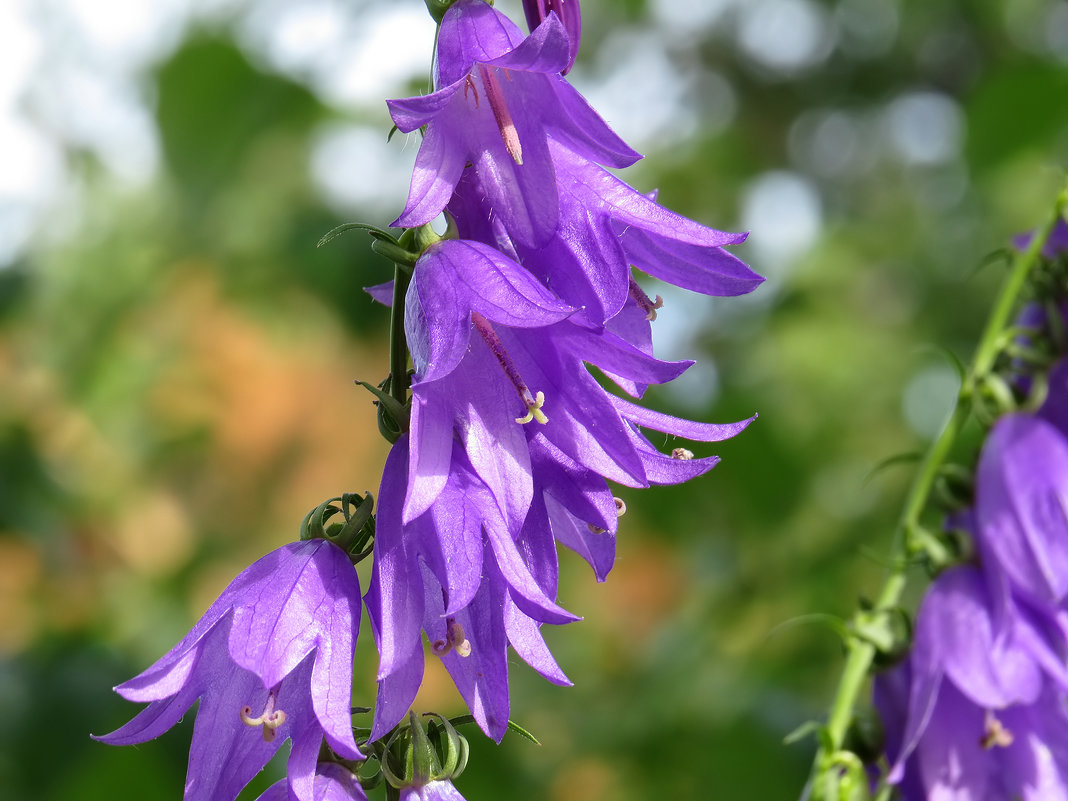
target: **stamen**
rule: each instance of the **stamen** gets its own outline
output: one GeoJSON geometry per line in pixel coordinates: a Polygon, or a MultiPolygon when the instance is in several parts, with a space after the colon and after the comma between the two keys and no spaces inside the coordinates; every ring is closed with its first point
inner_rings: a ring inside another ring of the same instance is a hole
{"type": "Polygon", "coordinates": [[[528,409],[528,413],[524,416],[516,419],[517,423],[524,424],[528,423],[532,420],[536,420],[543,425],[548,422],[548,418],[541,410],[545,402],[544,393],[539,390],[535,397],[531,398],[528,391],[526,394],[521,396],[528,409]]]}
{"type": "Polygon", "coordinates": [[[276,730],[285,723],[287,716],[285,712],[276,708],[277,698],[277,686],[269,692],[262,714],[256,718],[252,717],[252,708],[246,705],[239,711],[242,722],[251,727],[263,726],[263,741],[272,742],[276,735],[276,730]]]}
{"type": "Polygon", "coordinates": [[[475,109],[479,108],[479,95],[477,85],[472,77],[469,73],[465,78],[464,91],[465,100],[469,98],[469,91],[473,92],[474,96],[475,109]]]}
{"type": "Polygon", "coordinates": [[[466,638],[463,626],[451,617],[447,619],[446,640],[436,640],[431,646],[434,653],[441,657],[453,651],[461,657],[469,657],[473,649],[470,643],[466,638]]]}
{"type": "Polygon", "coordinates": [[[996,718],[991,710],[986,711],[984,726],[985,730],[979,742],[983,748],[989,750],[995,747],[1007,747],[1013,744],[1014,738],[1012,732],[1004,727],[1000,720],[996,718]]]}
{"type": "Polygon", "coordinates": [[[517,130],[505,100],[504,94],[496,77],[496,69],[480,63],[479,70],[488,99],[507,151],[518,166],[523,164],[522,148],[517,130]]]}
{"type": "Polygon", "coordinates": [[[694,453],[686,448],[678,447],[671,452],[671,458],[677,460],[692,460],[694,457],[694,453]]]}
{"type": "Polygon", "coordinates": [[[516,418],[517,423],[524,424],[534,420],[541,424],[545,424],[549,421],[542,409],[545,402],[544,392],[532,393],[521,377],[516,366],[489,321],[477,312],[472,312],[471,317],[473,324],[493,353],[518,393],[528,412],[525,416],[516,418]]]}
{"type": "MultiPolygon", "coordinates": [[[[625,502],[621,499],[617,497],[613,497],[614,502],[616,507],[617,517],[621,517],[626,513],[627,509],[625,502]]],[[[606,532],[606,529],[591,523],[588,523],[588,528],[590,532],[596,535],[602,534],[606,532]]]]}
{"type": "Polygon", "coordinates": [[[634,299],[638,306],[646,312],[646,319],[654,322],[657,318],[657,310],[663,307],[664,302],[661,296],[656,295],[655,300],[651,300],[641,287],[637,283],[632,276],[629,280],[629,296],[634,299]]]}

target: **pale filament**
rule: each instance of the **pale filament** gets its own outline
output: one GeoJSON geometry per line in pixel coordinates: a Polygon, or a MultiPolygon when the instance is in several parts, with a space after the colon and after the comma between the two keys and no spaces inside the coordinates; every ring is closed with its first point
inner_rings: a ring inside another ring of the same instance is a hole
{"type": "Polygon", "coordinates": [[[276,730],[285,723],[287,716],[285,712],[280,709],[276,709],[277,697],[277,687],[269,692],[263,711],[258,717],[252,717],[252,707],[246,706],[239,711],[242,722],[251,727],[263,726],[263,741],[268,742],[273,741],[276,735],[276,730]]]}

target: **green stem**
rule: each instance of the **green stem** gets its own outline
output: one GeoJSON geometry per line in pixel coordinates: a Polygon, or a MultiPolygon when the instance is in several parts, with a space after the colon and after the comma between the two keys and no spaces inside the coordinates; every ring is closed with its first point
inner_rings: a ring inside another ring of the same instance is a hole
{"type": "MultiPolygon", "coordinates": [[[[918,527],[939,471],[972,410],[972,401],[979,383],[991,369],[1005,344],[1004,335],[1023,289],[1054,226],[1068,205],[1068,185],[1058,197],[1052,214],[1038,230],[1026,250],[1017,256],[1002,286],[958,395],[953,413],[939,435],[927,450],[906,497],[902,514],[896,526],[893,550],[892,568],[872,609],[858,612],[853,620],[857,628],[873,618],[887,613],[897,606],[905,587],[911,533],[918,527]]],[[[812,786],[821,786],[818,777],[826,771],[836,769],[837,755],[842,751],[857,699],[867,679],[876,651],[873,643],[855,636],[847,642],[846,660],[814,767],[817,777],[812,786]]]]}
{"type": "Polygon", "coordinates": [[[390,330],[390,391],[392,396],[403,406],[407,403],[408,379],[408,351],[404,323],[405,298],[410,280],[410,273],[397,264],[395,268],[390,330]]]}

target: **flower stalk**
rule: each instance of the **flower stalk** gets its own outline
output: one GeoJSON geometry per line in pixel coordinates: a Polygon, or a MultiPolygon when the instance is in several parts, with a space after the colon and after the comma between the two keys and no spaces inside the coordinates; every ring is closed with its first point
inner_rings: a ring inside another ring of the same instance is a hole
{"type": "MultiPolygon", "coordinates": [[[[896,526],[890,572],[873,606],[857,612],[851,624],[851,631],[861,632],[892,612],[899,603],[907,582],[906,573],[911,557],[916,553],[921,520],[940,472],[960,432],[972,413],[976,399],[997,359],[1012,339],[1006,335],[1021,294],[1055,225],[1068,207],[1068,188],[1067,184],[1059,194],[1047,219],[1039,228],[1026,249],[1017,254],[999,292],[970,365],[964,376],[952,414],[940,433],[925,453],[906,496],[901,516],[896,526]]],[[[826,725],[822,731],[810,785],[815,799],[830,801],[855,797],[849,786],[854,778],[856,755],[845,748],[846,736],[853,718],[857,699],[871,671],[878,649],[869,638],[854,635],[846,642],[846,659],[826,725]]],[[[885,792],[880,792],[877,798],[885,798],[885,792]]]]}

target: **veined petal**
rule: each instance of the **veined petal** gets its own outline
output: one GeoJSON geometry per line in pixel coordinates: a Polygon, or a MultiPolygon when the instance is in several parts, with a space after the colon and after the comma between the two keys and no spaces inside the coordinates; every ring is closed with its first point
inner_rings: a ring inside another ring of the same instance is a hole
{"type": "Polygon", "coordinates": [[[408,468],[408,487],[403,507],[402,522],[407,524],[430,509],[446,485],[450,474],[453,445],[453,419],[449,408],[443,404],[439,393],[421,392],[416,387],[412,397],[410,424],[410,440],[413,444],[410,453],[408,468]]]}
{"type": "Polygon", "coordinates": [[[1058,430],[1045,421],[1025,414],[1010,414],[999,419],[992,429],[983,448],[977,475],[976,514],[980,544],[991,552],[1019,590],[1056,602],[1068,595],[1068,493],[1064,490],[1068,477],[1068,443],[1058,430]]]}
{"type": "Polygon", "coordinates": [[[489,62],[509,52],[519,46],[524,40],[522,32],[510,19],[480,0],[459,0],[444,15],[438,34],[436,57],[436,85],[441,86],[450,85],[462,79],[477,62],[489,62]]]}
{"type": "Polygon", "coordinates": [[[512,600],[510,595],[506,594],[504,609],[504,623],[508,641],[519,656],[550,682],[562,686],[569,686],[573,684],[563,672],[547,646],[540,631],[540,624],[523,613],[512,600]]]}
{"type": "Polygon", "coordinates": [[[260,677],[266,687],[273,687],[294,670],[313,650],[334,648],[348,654],[349,673],[346,681],[351,685],[351,657],[354,647],[352,632],[358,625],[360,610],[360,592],[358,578],[347,556],[336,546],[325,540],[314,540],[287,545],[264,558],[278,557],[278,562],[270,581],[249,589],[236,603],[229,638],[230,654],[236,664],[260,677]],[[324,631],[329,631],[338,638],[332,639],[324,631]]]}
{"type": "Polygon", "coordinates": [[[409,133],[429,123],[448,106],[456,93],[462,89],[464,81],[458,80],[430,94],[398,99],[391,99],[386,101],[393,122],[402,133],[409,133]]]}
{"type": "Polygon", "coordinates": [[[645,272],[668,283],[710,296],[736,296],[751,292],[765,280],[735,256],[717,246],[695,245],[655,234],[633,226],[617,223],[616,227],[629,262],[645,272]]]}
{"type": "Polygon", "coordinates": [[[610,331],[591,331],[575,326],[557,328],[556,337],[560,343],[574,358],[583,360],[600,368],[611,375],[616,375],[641,383],[666,383],[683,374],[694,362],[690,360],[672,362],[662,361],[644,353],[610,331]]]}
{"type": "Polygon", "coordinates": [[[415,227],[431,222],[445,207],[463,171],[466,160],[465,154],[450,141],[446,119],[446,125],[432,125],[428,127],[418,152],[410,185],[408,200],[402,214],[390,225],[405,227],[415,227]]]}
{"type": "MultiPolygon", "coordinates": [[[[482,529],[483,514],[479,506],[480,497],[470,491],[472,477],[458,468],[451,476],[438,502],[431,507],[428,514],[409,525],[410,536],[419,546],[419,552],[447,595],[444,615],[453,614],[469,604],[476,594],[481,583],[483,554],[482,529]]],[[[456,465],[461,465],[464,461],[462,451],[456,454],[456,465]]]]}
{"type": "Polygon", "coordinates": [[[698,458],[679,459],[662,453],[651,445],[643,436],[634,431],[635,441],[635,448],[641,459],[648,483],[658,485],[669,485],[683,483],[704,474],[716,466],[721,459],[717,456],[698,458]]]}
{"type": "Polygon", "coordinates": [[[560,20],[555,15],[551,15],[516,47],[510,51],[486,62],[490,65],[507,69],[554,74],[564,72],[569,65],[570,55],[570,46],[568,34],[560,20]]]}
{"type": "Polygon", "coordinates": [[[540,327],[561,321],[576,311],[532,277],[528,271],[493,248],[478,242],[460,240],[440,242],[437,246],[440,259],[448,261],[449,269],[441,269],[438,275],[463,282],[469,295],[469,307],[494,322],[500,322],[514,328],[540,327]]]}
{"type": "Polygon", "coordinates": [[[954,568],[940,575],[927,594],[917,621],[917,631],[923,626],[926,636],[939,643],[942,650],[945,673],[961,691],[980,707],[998,709],[1014,703],[1032,703],[1041,690],[1041,674],[1032,659],[1011,640],[1004,643],[995,643],[990,601],[978,570],[973,568],[954,568]]]}
{"type": "Polygon", "coordinates": [[[552,136],[575,151],[578,155],[610,167],[621,168],[627,167],[641,159],[642,155],[628,146],[607,124],[588,103],[583,96],[560,76],[544,76],[546,87],[555,97],[562,111],[552,118],[552,136]]]}
{"type": "Polygon", "coordinates": [[[412,650],[407,661],[396,664],[388,675],[379,675],[373,719],[369,740],[373,741],[384,736],[406,716],[416,697],[424,675],[424,654],[420,638],[418,648],[412,650]]]}
{"type": "MultiPolygon", "coordinates": [[[[501,612],[506,592],[504,582],[492,559],[485,559],[485,576],[478,595],[466,608],[453,615],[454,622],[461,626],[470,646],[470,654],[461,657],[454,649],[440,657],[479,726],[487,736],[499,743],[506,731],[509,711],[508,672],[506,655],[507,641],[501,612]]],[[[424,580],[426,587],[426,607],[425,628],[431,641],[445,641],[447,637],[447,623],[441,601],[441,591],[431,575],[424,568],[424,580]]]]}
{"type": "Polygon", "coordinates": [[[600,582],[605,580],[614,563],[616,547],[616,536],[614,531],[605,530],[598,532],[591,529],[588,523],[578,518],[560,503],[551,494],[545,494],[544,499],[553,534],[557,541],[574,551],[588,563],[594,572],[596,579],[600,582]]]}
{"type": "Polygon", "coordinates": [[[578,518],[614,534],[618,525],[618,510],[614,499],[603,477],[577,463],[555,446],[539,432],[530,438],[530,450],[533,473],[538,477],[538,489],[542,489],[578,518]]]}
{"type": "Polygon", "coordinates": [[[265,580],[269,577],[275,563],[273,558],[264,557],[238,575],[177,645],[141,674],[115,687],[115,691],[125,699],[136,702],[146,702],[168,697],[182,690],[191,679],[193,670],[200,659],[205,638],[216,634],[221,630],[224,639],[229,628],[229,616],[236,598],[240,597],[250,585],[254,585],[265,580]]]}
{"type": "Polygon", "coordinates": [[[407,664],[416,652],[421,653],[421,627],[423,598],[418,568],[414,558],[405,549],[405,534],[401,521],[401,510],[406,489],[408,438],[402,437],[394,445],[386,461],[379,495],[375,545],[375,555],[370,586],[365,601],[380,654],[378,677],[380,681],[407,664]]]}
{"type": "Polygon", "coordinates": [[[246,705],[257,711],[263,709],[268,697],[268,691],[257,676],[246,670],[232,668],[224,680],[208,681],[198,709],[190,751],[184,801],[216,801],[234,799],[243,787],[261,770],[291,733],[294,727],[311,716],[307,689],[310,678],[310,663],[306,662],[277,691],[278,707],[286,712],[287,720],[277,729],[275,738],[267,742],[258,730],[246,725],[240,717],[241,706],[246,705]]]}
{"type": "Polygon", "coordinates": [[[558,623],[574,622],[580,618],[561,607],[548,597],[532,574],[502,520],[484,520],[484,526],[501,574],[508,586],[514,593],[517,603],[524,603],[526,607],[525,611],[543,622],[558,623]]]}
{"type": "Polygon", "coordinates": [[[700,423],[671,416],[642,407],[620,398],[609,395],[610,401],[624,418],[638,425],[691,440],[705,442],[717,442],[732,438],[745,429],[758,415],[732,424],[720,424],[700,423]]]}

